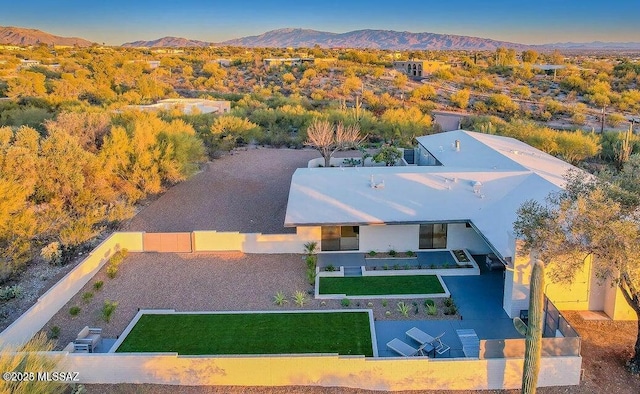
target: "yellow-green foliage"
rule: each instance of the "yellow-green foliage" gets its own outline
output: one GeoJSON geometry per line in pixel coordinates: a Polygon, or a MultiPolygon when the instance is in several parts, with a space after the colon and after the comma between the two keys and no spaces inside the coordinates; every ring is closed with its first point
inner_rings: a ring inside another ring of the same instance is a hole
{"type": "Polygon", "coordinates": [[[470,120],[464,125],[476,131],[515,138],[550,154],[559,156],[567,161],[575,164],[583,160],[597,155],[601,149],[600,138],[596,135],[579,131],[557,131],[537,124],[531,121],[514,120],[507,122],[495,117],[477,117],[470,120]]]}
{"type": "MultiPolygon", "coordinates": [[[[58,370],[56,367],[59,362],[59,358],[55,356],[45,356],[42,352],[47,352],[52,350],[54,346],[53,342],[49,341],[44,333],[40,333],[22,347],[18,349],[4,348],[0,352],[0,370],[3,372],[52,372],[58,370]]],[[[65,392],[67,385],[57,382],[42,380],[33,379],[29,381],[16,382],[0,379],[0,393],[25,394],[52,394],[65,392]]]]}

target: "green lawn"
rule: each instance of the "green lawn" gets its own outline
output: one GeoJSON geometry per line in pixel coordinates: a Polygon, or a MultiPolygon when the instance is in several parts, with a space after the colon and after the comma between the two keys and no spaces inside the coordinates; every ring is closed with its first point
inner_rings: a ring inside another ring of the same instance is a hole
{"type": "Polygon", "coordinates": [[[319,294],[343,294],[351,296],[388,295],[433,294],[446,293],[436,275],[414,275],[412,276],[377,276],[355,277],[321,277],[319,283],[319,294]]]}
{"type": "Polygon", "coordinates": [[[254,354],[336,353],[346,355],[358,355],[373,356],[369,317],[367,312],[326,313],[263,313],[229,314],[189,314],[143,315],[116,352],[175,352],[185,355],[254,354]]]}

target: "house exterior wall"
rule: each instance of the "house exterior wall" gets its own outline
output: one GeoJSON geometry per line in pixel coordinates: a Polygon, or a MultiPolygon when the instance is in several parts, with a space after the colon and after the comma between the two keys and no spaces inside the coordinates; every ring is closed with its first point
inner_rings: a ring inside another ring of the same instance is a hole
{"type": "Polygon", "coordinates": [[[398,251],[418,250],[418,243],[419,225],[378,225],[360,226],[359,245],[359,250],[367,252],[372,250],[381,252],[388,251],[392,249],[398,251]]]}
{"type": "MultiPolygon", "coordinates": [[[[545,268],[545,295],[561,310],[582,310],[603,311],[614,320],[637,320],[637,315],[626,301],[619,288],[610,286],[610,282],[600,284],[593,269],[593,256],[587,256],[583,268],[577,272],[572,283],[568,284],[554,283],[552,279],[553,275],[554,263],[547,263],[545,268]]],[[[516,253],[513,268],[509,267],[505,274],[505,284],[503,308],[510,317],[518,316],[520,310],[528,309],[529,297],[529,285],[532,262],[531,255],[524,256],[520,253],[516,253]]]]}
{"type": "Polygon", "coordinates": [[[604,306],[604,312],[614,320],[637,320],[638,318],[636,313],[629,305],[623,295],[621,290],[616,286],[612,286],[610,281],[605,287],[604,306]]]}
{"type": "Polygon", "coordinates": [[[489,246],[479,234],[471,227],[466,227],[466,223],[449,223],[447,230],[447,248],[452,250],[459,249],[467,249],[472,254],[487,254],[492,252],[489,246]]]}

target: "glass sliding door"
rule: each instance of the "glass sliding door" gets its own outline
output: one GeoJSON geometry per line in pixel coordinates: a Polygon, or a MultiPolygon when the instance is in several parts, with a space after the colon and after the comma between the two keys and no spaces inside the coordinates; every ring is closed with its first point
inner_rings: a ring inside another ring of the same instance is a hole
{"type": "Polygon", "coordinates": [[[447,244],[447,223],[434,223],[432,224],[421,224],[419,231],[419,249],[445,249],[447,244]]]}
{"type": "Polygon", "coordinates": [[[321,251],[336,251],[355,250],[359,250],[359,226],[322,226],[321,235],[321,251]]]}

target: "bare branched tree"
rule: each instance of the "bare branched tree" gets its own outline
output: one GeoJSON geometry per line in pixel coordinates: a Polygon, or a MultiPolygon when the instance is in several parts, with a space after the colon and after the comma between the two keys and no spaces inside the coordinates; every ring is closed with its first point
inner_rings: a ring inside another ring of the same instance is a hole
{"type": "Polygon", "coordinates": [[[341,150],[353,149],[357,149],[359,145],[367,138],[360,135],[360,127],[356,124],[354,125],[344,126],[343,123],[339,123],[335,126],[328,121],[322,120],[315,120],[307,129],[307,139],[304,145],[312,146],[320,152],[325,162],[324,167],[330,167],[330,160],[334,153],[341,150]]]}

